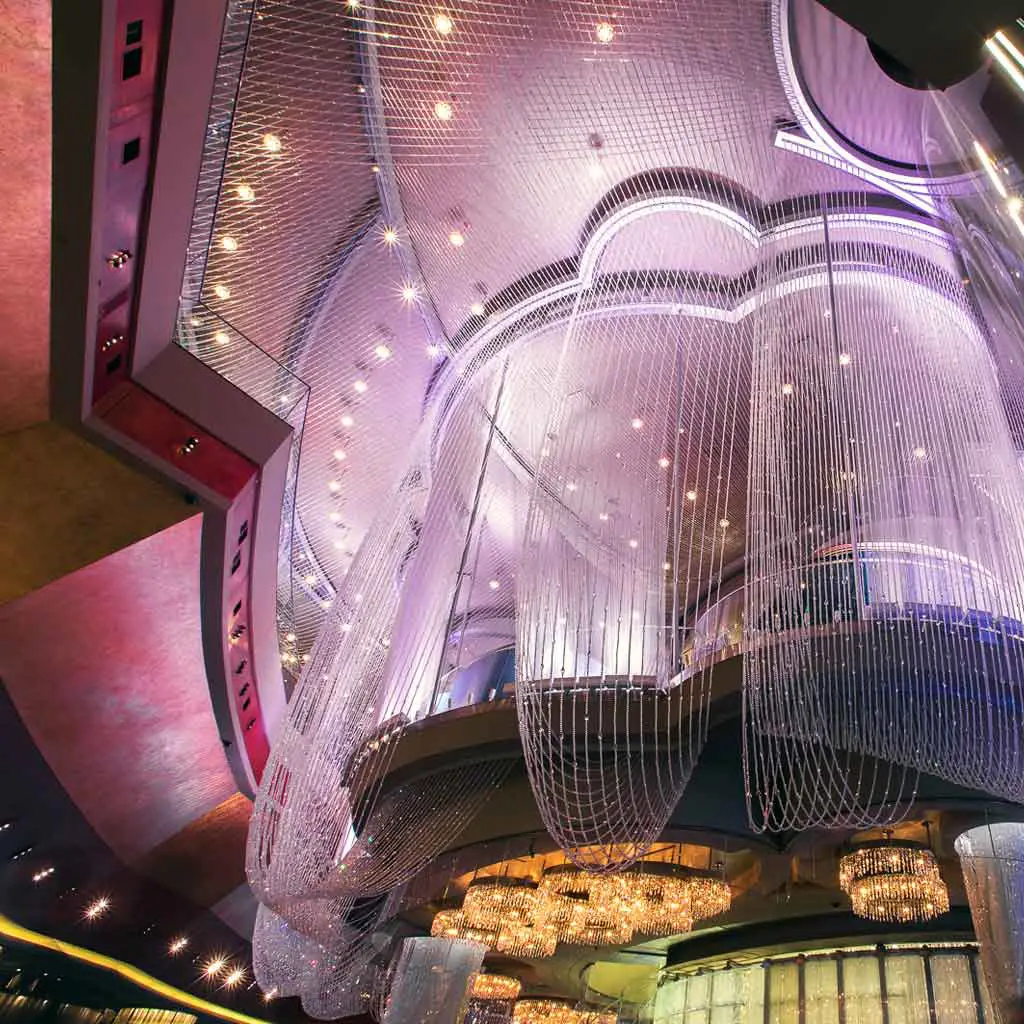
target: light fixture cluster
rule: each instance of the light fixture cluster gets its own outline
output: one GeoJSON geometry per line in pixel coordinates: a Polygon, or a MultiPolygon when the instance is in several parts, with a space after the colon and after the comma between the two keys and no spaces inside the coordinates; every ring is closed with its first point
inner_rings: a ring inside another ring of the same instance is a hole
{"type": "Polygon", "coordinates": [[[577,1008],[571,1002],[553,999],[523,999],[517,1001],[513,1009],[512,1020],[513,1024],[615,1024],[618,1016],[613,1012],[604,1012],[577,1008]]]}
{"type": "Polygon", "coordinates": [[[469,994],[471,999],[486,1001],[511,1001],[517,998],[521,989],[521,983],[519,979],[512,976],[488,973],[481,973],[476,976],[471,984],[469,994]]]}
{"type": "Polygon", "coordinates": [[[858,845],[840,860],[839,885],[850,898],[855,915],[875,921],[900,924],[926,922],[949,910],[948,889],[941,877],[935,855],[925,844],[888,838],[858,845]]]}
{"type": "Polygon", "coordinates": [[[597,947],[626,945],[635,935],[663,936],[690,932],[695,922],[726,912],[731,905],[731,891],[722,877],[673,864],[659,862],[646,864],[628,871],[600,875],[583,872],[571,865],[559,865],[544,872],[538,884],[529,878],[498,876],[476,880],[468,887],[462,909],[443,909],[434,918],[431,935],[479,941],[502,954],[530,959],[541,959],[554,955],[558,944],[597,947]]]}

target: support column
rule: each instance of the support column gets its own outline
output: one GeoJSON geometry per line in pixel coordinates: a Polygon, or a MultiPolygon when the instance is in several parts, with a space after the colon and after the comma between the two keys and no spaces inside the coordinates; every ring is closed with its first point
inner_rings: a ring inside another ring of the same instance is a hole
{"type": "Polygon", "coordinates": [[[960,858],[976,936],[980,945],[983,971],[992,1001],[1004,1024],[1018,1020],[1024,1009],[1024,823],[999,823],[970,829],[956,839],[955,846],[960,858]]]}

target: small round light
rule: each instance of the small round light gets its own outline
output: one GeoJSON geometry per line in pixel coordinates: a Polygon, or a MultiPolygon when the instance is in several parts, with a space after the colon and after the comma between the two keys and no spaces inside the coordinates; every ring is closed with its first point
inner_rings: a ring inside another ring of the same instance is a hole
{"type": "MultiPolygon", "coordinates": [[[[264,1002],[270,1002],[275,998],[277,994],[277,988],[273,988],[267,992],[263,994],[263,998],[264,1002]]],[[[359,0],[356,0],[357,5],[359,0]]]]}
{"type": "Polygon", "coordinates": [[[839,353],[838,361],[841,366],[847,366],[851,364],[852,358],[850,354],[846,352],[839,353]]]}
{"type": "Polygon", "coordinates": [[[381,343],[375,347],[374,352],[377,358],[382,361],[390,358],[392,354],[391,348],[385,344],[381,343]]]}
{"type": "Polygon", "coordinates": [[[221,247],[224,251],[231,252],[236,252],[239,247],[237,239],[231,236],[224,236],[221,240],[221,247]]]}
{"type": "Polygon", "coordinates": [[[446,36],[450,35],[454,26],[454,22],[450,15],[443,11],[439,11],[434,15],[433,22],[434,29],[439,35],[446,36]]]}
{"type": "Polygon", "coordinates": [[[632,428],[638,430],[642,429],[644,425],[643,419],[639,417],[635,417],[631,422],[632,428]]]}
{"type": "Polygon", "coordinates": [[[366,392],[368,388],[368,385],[366,381],[362,379],[358,379],[353,382],[353,388],[357,393],[362,394],[366,392]]]}
{"type": "Polygon", "coordinates": [[[465,243],[465,238],[462,232],[458,230],[453,230],[449,235],[449,241],[452,246],[457,248],[462,247],[465,243]]]}
{"type": "Polygon", "coordinates": [[[342,449],[335,449],[333,453],[334,459],[338,461],[344,461],[347,457],[346,452],[342,449]]]}
{"type": "Polygon", "coordinates": [[[320,602],[320,606],[322,610],[329,610],[331,606],[331,600],[325,600],[320,602]]]}
{"type": "Polygon", "coordinates": [[[608,45],[614,40],[615,34],[615,29],[611,22],[603,21],[596,26],[595,33],[598,42],[604,45],[608,45]]]}
{"type": "Polygon", "coordinates": [[[483,304],[484,303],[476,302],[470,306],[470,313],[475,316],[483,316],[485,312],[485,308],[483,304]]]}
{"type": "Polygon", "coordinates": [[[604,175],[604,170],[601,163],[597,160],[591,160],[588,166],[588,174],[591,179],[595,181],[600,180],[604,175]]]}
{"type": "Polygon", "coordinates": [[[230,298],[231,293],[229,288],[223,284],[219,284],[214,287],[214,292],[217,298],[224,300],[230,298]]]}
{"type": "Polygon", "coordinates": [[[662,456],[658,461],[659,468],[666,469],[671,465],[671,461],[667,456],[662,456]]]}
{"type": "Polygon", "coordinates": [[[217,957],[207,963],[204,969],[205,975],[210,978],[215,977],[221,973],[226,966],[226,962],[222,957],[217,957]]]}
{"type": "Polygon", "coordinates": [[[629,541],[629,547],[635,550],[638,546],[638,540],[632,537],[629,541]]]}
{"type": "Polygon", "coordinates": [[[213,337],[214,342],[220,345],[226,345],[230,343],[230,337],[225,331],[217,331],[213,337]]]}
{"type": "Polygon", "coordinates": [[[272,133],[267,133],[262,136],[261,143],[264,150],[270,154],[279,154],[282,150],[283,146],[280,137],[272,133]]]}
{"type": "Polygon", "coordinates": [[[400,295],[403,301],[410,304],[416,301],[419,297],[419,293],[418,289],[415,285],[408,283],[402,286],[400,295]]]}
{"type": "Polygon", "coordinates": [[[913,449],[913,454],[915,458],[919,460],[923,460],[927,458],[927,451],[923,446],[918,446],[913,449]]]}
{"type": "Polygon", "coordinates": [[[440,354],[440,347],[434,344],[429,344],[427,347],[427,355],[431,358],[437,358],[440,354]]]}
{"type": "Polygon", "coordinates": [[[331,493],[338,493],[341,489],[341,484],[336,480],[331,480],[328,484],[328,488],[331,493]]]}
{"type": "Polygon", "coordinates": [[[663,571],[667,572],[671,571],[672,566],[670,561],[665,561],[663,564],[663,571]]]}
{"type": "Polygon", "coordinates": [[[317,577],[313,574],[307,574],[304,578],[305,583],[310,586],[315,585],[317,581],[317,577]]]}
{"type": "Polygon", "coordinates": [[[371,165],[371,172],[374,174],[380,174],[381,170],[380,165],[375,163],[375,164],[371,165]]]}
{"type": "Polygon", "coordinates": [[[731,525],[729,520],[725,518],[722,518],[719,523],[720,527],[724,529],[728,528],[731,525]]]}
{"type": "Polygon", "coordinates": [[[336,511],[332,511],[329,515],[329,520],[334,523],[337,523],[341,521],[341,513],[336,511]]]}
{"type": "Polygon", "coordinates": [[[188,944],[188,938],[182,936],[173,940],[169,947],[169,952],[171,955],[175,955],[184,949],[188,944]]]}
{"type": "Polygon", "coordinates": [[[382,235],[382,240],[386,246],[392,247],[398,243],[398,232],[394,227],[388,226],[384,228],[382,235]]]}
{"type": "Polygon", "coordinates": [[[236,186],[235,193],[238,198],[245,202],[249,202],[253,201],[255,197],[255,193],[252,187],[244,182],[236,186]]]}
{"type": "Polygon", "coordinates": [[[499,589],[500,585],[500,581],[497,579],[491,579],[488,585],[491,590],[495,590],[499,589]]]}
{"type": "Polygon", "coordinates": [[[794,393],[794,388],[793,384],[787,382],[782,385],[781,389],[783,396],[790,396],[794,393]]]}
{"type": "Polygon", "coordinates": [[[609,517],[608,512],[600,512],[599,515],[599,521],[608,521],[609,517]]]}
{"type": "Polygon", "coordinates": [[[569,481],[566,486],[568,491],[572,492],[576,491],[577,487],[576,483],[572,481],[569,481]]]}
{"type": "Polygon", "coordinates": [[[109,909],[110,903],[108,897],[100,897],[88,906],[85,911],[85,917],[91,920],[93,920],[105,913],[109,909]]]}
{"type": "Polygon", "coordinates": [[[354,420],[352,416],[345,414],[340,419],[341,426],[345,428],[350,428],[354,426],[354,420]]]}
{"type": "Polygon", "coordinates": [[[434,114],[437,119],[444,122],[452,120],[454,113],[454,109],[452,103],[446,100],[438,100],[434,106],[434,114]]]}
{"type": "Polygon", "coordinates": [[[293,632],[289,632],[285,637],[286,641],[291,642],[295,642],[298,636],[293,632]]]}
{"type": "Polygon", "coordinates": [[[692,502],[696,501],[697,497],[697,492],[694,490],[688,490],[686,493],[686,499],[692,502]]]}

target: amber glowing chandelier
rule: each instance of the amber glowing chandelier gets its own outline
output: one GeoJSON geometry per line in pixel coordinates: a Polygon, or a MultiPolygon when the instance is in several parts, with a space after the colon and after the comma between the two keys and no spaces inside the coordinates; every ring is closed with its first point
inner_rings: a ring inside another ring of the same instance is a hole
{"type": "Polygon", "coordinates": [[[482,973],[477,975],[471,986],[469,995],[471,999],[488,1001],[503,1000],[514,1000],[518,997],[521,987],[521,983],[519,979],[512,976],[488,973],[482,973]]]}
{"type": "Polygon", "coordinates": [[[555,930],[559,940],[567,944],[593,946],[623,945],[631,941],[633,932],[632,907],[627,874],[623,873],[600,875],[585,873],[570,865],[560,865],[545,871],[538,888],[547,895],[546,920],[555,930]]]}
{"type": "Polygon", "coordinates": [[[859,916],[879,922],[902,923],[926,922],[949,910],[948,890],[940,875],[935,855],[926,845],[912,841],[887,839],[862,843],[841,859],[839,877],[840,887],[850,896],[853,912],[859,916]]]}
{"type": "Polygon", "coordinates": [[[431,936],[443,938],[456,939],[479,942],[493,948],[497,940],[497,932],[493,930],[483,929],[470,926],[462,909],[456,908],[450,908],[439,911],[434,917],[431,927],[431,936]]]}
{"type": "Polygon", "coordinates": [[[598,1011],[577,1009],[573,1004],[561,1000],[545,999],[524,999],[516,1002],[512,1018],[513,1024],[615,1024],[617,1014],[598,1011]]]}

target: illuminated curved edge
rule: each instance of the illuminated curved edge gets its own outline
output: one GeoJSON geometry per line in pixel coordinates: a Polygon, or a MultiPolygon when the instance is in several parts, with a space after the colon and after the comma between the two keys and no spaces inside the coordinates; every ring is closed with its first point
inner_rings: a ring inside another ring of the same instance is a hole
{"type": "Polygon", "coordinates": [[[930,193],[930,186],[940,184],[945,192],[970,192],[979,172],[969,172],[937,178],[922,174],[900,173],[865,159],[844,146],[825,125],[802,87],[796,65],[790,30],[790,0],[774,0],[772,7],[772,33],[778,74],[787,98],[807,137],[783,130],[777,131],[775,144],[778,148],[805,156],[839,168],[929,213],[936,213],[936,207],[930,193]]]}
{"type": "Polygon", "coordinates": [[[0,935],[42,949],[46,949],[114,973],[136,985],[170,1001],[197,1011],[203,1014],[242,1024],[272,1024],[264,1019],[253,1017],[210,1002],[162,981],[134,966],[103,954],[33,931],[0,914],[0,935]]]}

